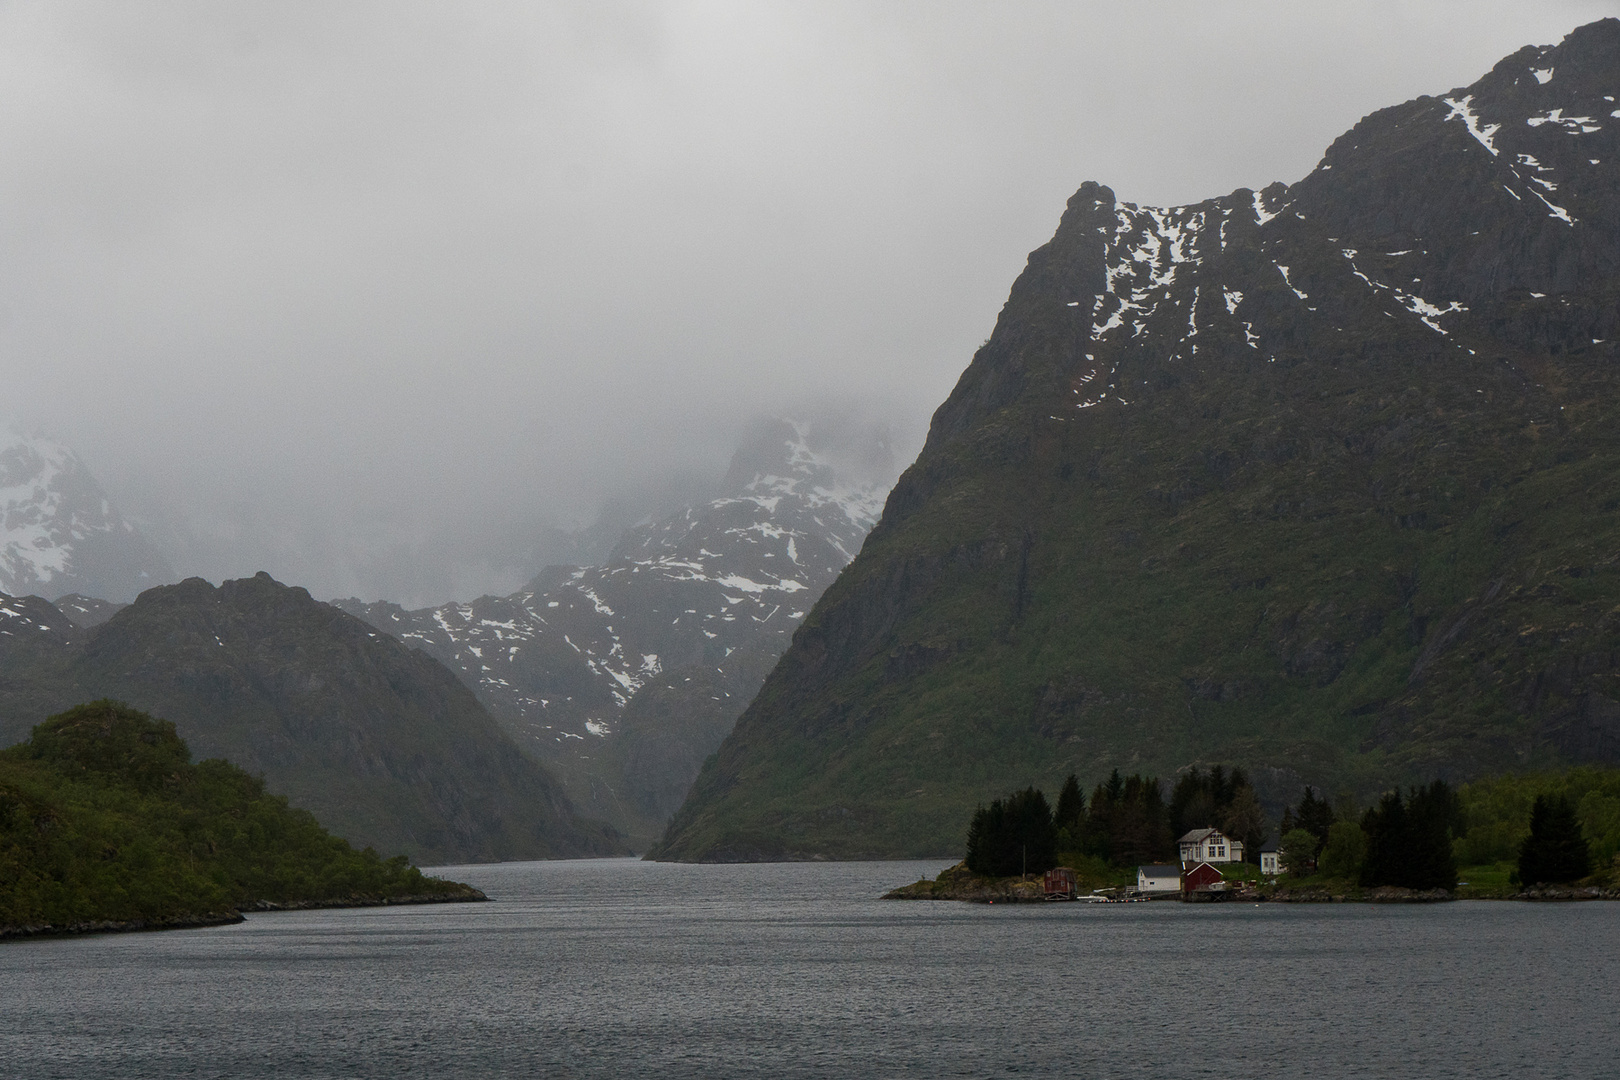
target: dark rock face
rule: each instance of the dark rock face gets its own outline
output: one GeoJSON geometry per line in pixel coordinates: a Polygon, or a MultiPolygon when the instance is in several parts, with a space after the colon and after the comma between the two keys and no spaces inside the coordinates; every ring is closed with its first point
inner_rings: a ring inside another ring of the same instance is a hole
{"type": "Polygon", "coordinates": [[[0,635],[0,677],[7,692],[0,707],[0,736],[8,744],[23,738],[34,723],[79,701],[111,697],[170,720],[200,758],[222,757],[265,778],[271,790],[314,813],[327,828],[353,842],[429,863],[618,854],[625,848],[610,828],[580,819],[556,782],[522,754],[453,675],[433,659],[263,573],[216,588],[199,578],[151,590],[99,627],[79,629],[39,598],[0,599],[17,644],[0,635]]]}
{"type": "Polygon", "coordinates": [[[685,858],[925,855],[956,850],[973,806],[1033,781],[1054,788],[1070,770],[1097,780],[1113,767],[1169,773],[1188,764],[1224,762],[1337,791],[1561,761],[1620,761],[1616,724],[1620,528],[1620,383],[1620,20],[1584,26],[1559,45],[1518,51],[1474,85],[1377,112],[1338,139],[1308,178],[1175,208],[1138,207],[1089,182],[1071,198],[1052,241],[1032,254],[993,331],[936,414],[924,452],[898,483],[861,554],[820,602],[679,813],[657,854],[685,858]]]}
{"type": "Polygon", "coordinates": [[[335,605],[437,658],[456,673],[521,745],[555,772],[584,812],[607,819],[643,847],[656,838],[682,800],[704,759],[718,747],[812,605],[857,551],[880,510],[890,462],[881,430],[834,438],[808,424],[779,420],[761,428],[734,456],[721,497],[630,528],[599,567],[550,567],[519,593],[411,612],[392,604],[339,600],[335,605]]]}

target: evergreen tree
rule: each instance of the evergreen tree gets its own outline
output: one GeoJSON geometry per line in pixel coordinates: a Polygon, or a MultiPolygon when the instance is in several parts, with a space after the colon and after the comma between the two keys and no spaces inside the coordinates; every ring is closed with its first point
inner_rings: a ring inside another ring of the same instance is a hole
{"type": "Polygon", "coordinates": [[[980,805],[972,817],[967,835],[965,862],[968,869],[975,874],[983,876],[1000,876],[1002,842],[1006,829],[1006,808],[1003,800],[997,799],[988,806],[980,805]]]}
{"type": "Polygon", "coordinates": [[[1169,807],[1171,828],[1175,836],[1179,837],[1194,829],[1211,826],[1215,823],[1217,808],[1211,795],[1207,776],[1196,766],[1180,777],[1172,791],[1169,807]]]}
{"type": "Polygon", "coordinates": [[[1427,787],[1411,789],[1409,801],[1403,801],[1399,791],[1388,793],[1363,818],[1362,827],[1367,837],[1367,854],[1362,866],[1361,883],[1369,886],[1392,885],[1417,889],[1456,888],[1456,867],[1452,843],[1461,814],[1460,800],[1448,784],[1438,779],[1427,787]]]}
{"type": "Polygon", "coordinates": [[[1590,851],[1571,802],[1564,794],[1554,796],[1538,795],[1533,804],[1529,835],[1521,846],[1518,865],[1519,880],[1525,885],[1574,882],[1591,874],[1590,851]]]}
{"type": "Polygon", "coordinates": [[[1261,846],[1270,830],[1259,801],[1252,788],[1246,782],[1237,788],[1231,803],[1226,807],[1220,819],[1220,827],[1227,836],[1238,839],[1244,844],[1245,860],[1258,865],[1261,846]]]}
{"type": "Polygon", "coordinates": [[[1110,858],[1116,865],[1127,866],[1153,862],[1166,858],[1174,843],[1169,824],[1168,811],[1157,779],[1133,774],[1125,783],[1121,799],[1117,807],[1110,842],[1110,858]]]}
{"type": "Polygon", "coordinates": [[[1406,878],[1402,883],[1413,889],[1456,888],[1457,870],[1453,849],[1453,840],[1460,830],[1462,807],[1456,792],[1445,781],[1437,779],[1427,787],[1412,789],[1408,806],[1409,833],[1406,878]]]}
{"type": "Polygon", "coordinates": [[[1031,787],[988,805],[979,807],[970,823],[967,840],[966,864],[972,872],[983,876],[1004,877],[1026,873],[1041,873],[1055,865],[1057,832],[1050,807],[1043,793],[1031,787]]]}
{"type": "Polygon", "coordinates": [[[1122,867],[1166,859],[1173,855],[1174,837],[1170,829],[1170,816],[1157,779],[1134,774],[1126,779],[1115,770],[1108,783],[1095,788],[1086,822],[1086,851],[1122,867]]]}
{"type": "Polygon", "coordinates": [[[1335,815],[1328,801],[1324,798],[1318,798],[1312,787],[1307,786],[1294,815],[1296,826],[1310,831],[1316,838],[1319,845],[1326,843],[1331,827],[1335,820],[1335,815]]]}
{"type": "Polygon", "coordinates": [[[1369,809],[1364,816],[1361,827],[1367,838],[1367,853],[1362,865],[1361,884],[1372,887],[1402,884],[1405,873],[1405,852],[1408,836],[1406,807],[1400,792],[1396,790],[1385,794],[1377,806],[1369,809]]]}
{"type": "Polygon", "coordinates": [[[1055,825],[1060,830],[1068,829],[1073,837],[1078,838],[1085,816],[1085,798],[1080,788],[1076,774],[1071,773],[1061,789],[1054,816],[1055,825]]]}

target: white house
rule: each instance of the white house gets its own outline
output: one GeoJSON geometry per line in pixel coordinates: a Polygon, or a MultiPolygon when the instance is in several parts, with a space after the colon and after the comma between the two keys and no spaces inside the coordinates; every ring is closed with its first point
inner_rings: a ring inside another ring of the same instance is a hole
{"type": "Polygon", "coordinates": [[[1143,865],[1138,867],[1137,891],[1142,894],[1166,894],[1179,892],[1181,888],[1181,867],[1169,865],[1143,865]]]}
{"type": "Polygon", "coordinates": [[[1230,839],[1213,827],[1189,831],[1178,841],[1181,862],[1185,867],[1202,862],[1213,863],[1242,862],[1245,847],[1240,840],[1230,839]]]}
{"type": "Polygon", "coordinates": [[[1262,873],[1268,875],[1279,875],[1282,871],[1279,855],[1279,848],[1277,840],[1269,840],[1262,847],[1260,851],[1260,868],[1262,873]]]}

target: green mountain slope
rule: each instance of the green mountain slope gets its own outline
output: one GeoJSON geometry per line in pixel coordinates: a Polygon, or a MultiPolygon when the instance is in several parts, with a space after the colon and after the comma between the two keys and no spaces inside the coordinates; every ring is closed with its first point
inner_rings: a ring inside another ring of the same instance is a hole
{"type": "Polygon", "coordinates": [[[225,761],[210,760],[195,764],[171,725],[109,701],[73,709],[36,727],[30,740],[0,752],[0,936],[43,929],[95,928],[102,923],[159,925],[220,918],[261,902],[285,905],[480,898],[471,887],[424,876],[401,857],[384,861],[369,849],[361,853],[324,831],[309,813],[289,809],[284,799],[265,794],[263,783],[225,761]]]}
{"type": "Polygon", "coordinates": [[[1274,804],[1303,784],[1371,792],[1391,782],[1620,757],[1620,348],[1620,21],[1602,20],[1550,48],[1521,49],[1470,88],[1380,111],[1337,140],[1309,178],[1179,208],[1136,207],[1089,183],[1072,198],[1052,241],[1032,254],[991,335],[935,416],[928,441],[857,558],[815,608],[733,733],[706,767],[653,857],[691,859],[892,857],[956,852],[974,805],[1032,782],[1053,791],[1069,771],[1097,780],[1113,767],[1167,774],[1193,763],[1242,764],[1274,804]]]}
{"type": "Polygon", "coordinates": [[[169,719],[201,756],[224,758],[264,777],[268,786],[354,844],[403,853],[424,864],[623,854],[623,841],[607,826],[580,818],[554,779],[520,752],[461,683],[438,662],[324,603],[262,575],[213,586],[199,578],[148,591],[101,626],[79,631],[37,597],[0,606],[16,613],[1,627],[0,664],[0,740],[15,741],[43,716],[95,697],[116,699],[169,719]]]}

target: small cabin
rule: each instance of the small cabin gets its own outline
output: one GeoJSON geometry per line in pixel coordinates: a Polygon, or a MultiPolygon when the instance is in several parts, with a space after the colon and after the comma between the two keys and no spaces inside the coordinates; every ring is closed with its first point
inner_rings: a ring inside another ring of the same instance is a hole
{"type": "Polygon", "coordinates": [[[1161,894],[1167,895],[1177,893],[1181,887],[1181,867],[1169,865],[1143,865],[1138,867],[1137,892],[1142,895],[1161,894]]]}
{"type": "Polygon", "coordinates": [[[1260,869],[1263,874],[1275,876],[1281,873],[1283,869],[1280,863],[1279,843],[1275,840],[1269,840],[1260,848],[1260,869]]]}
{"type": "Polygon", "coordinates": [[[1206,862],[1201,862],[1196,866],[1184,871],[1181,876],[1181,889],[1183,896],[1189,896],[1194,893],[1220,892],[1225,890],[1224,876],[1220,870],[1206,862]]]}
{"type": "Polygon", "coordinates": [[[1181,865],[1185,867],[1201,863],[1219,863],[1242,862],[1244,854],[1244,846],[1241,841],[1229,838],[1215,828],[1192,829],[1178,841],[1181,865]]]}
{"type": "Polygon", "coordinates": [[[1075,898],[1077,889],[1075,871],[1067,867],[1057,867],[1046,871],[1044,877],[1044,893],[1046,898],[1051,900],[1075,898]]]}

